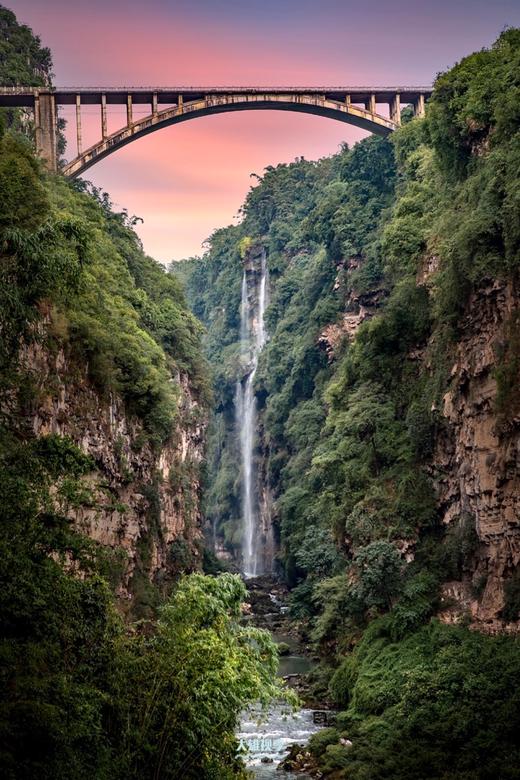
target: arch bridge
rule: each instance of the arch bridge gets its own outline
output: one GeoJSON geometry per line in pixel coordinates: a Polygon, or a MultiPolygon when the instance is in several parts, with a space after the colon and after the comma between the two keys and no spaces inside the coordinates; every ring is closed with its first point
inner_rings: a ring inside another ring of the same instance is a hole
{"type": "Polygon", "coordinates": [[[347,123],[385,137],[400,125],[402,105],[411,105],[416,116],[424,115],[425,101],[431,96],[432,88],[421,86],[394,87],[182,87],[160,88],[151,87],[95,88],[64,88],[0,87],[0,106],[32,109],[34,115],[35,147],[51,172],[58,171],[57,128],[59,106],[75,105],[77,156],[62,166],[61,171],[65,176],[76,177],[96,163],[125,145],[161,128],[199,117],[226,112],[249,110],[280,110],[302,112],[326,117],[347,123]],[[87,149],[83,149],[81,125],[81,108],[94,105],[100,108],[100,139],[87,149]],[[123,105],[126,109],[126,124],[115,132],[107,134],[107,109],[108,105],[123,105]],[[144,105],[150,106],[150,114],[134,121],[133,107],[144,105]],[[380,106],[387,106],[388,115],[380,111],[380,106]]]}

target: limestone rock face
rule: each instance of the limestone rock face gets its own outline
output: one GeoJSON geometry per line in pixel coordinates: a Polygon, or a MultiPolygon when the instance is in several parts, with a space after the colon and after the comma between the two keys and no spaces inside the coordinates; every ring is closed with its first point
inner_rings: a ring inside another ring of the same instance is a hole
{"type": "MultiPolygon", "coordinates": [[[[346,294],[344,310],[340,321],[326,326],[320,334],[318,340],[319,347],[325,351],[330,362],[333,361],[344,338],[350,342],[354,340],[361,324],[375,314],[382,304],[387,295],[387,291],[383,289],[375,289],[368,292],[362,292],[351,287],[346,294]]],[[[342,263],[334,289],[338,289],[341,285],[340,277],[345,273],[349,274],[359,269],[364,261],[359,257],[352,257],[342,263]]]]}
{"type": "Polygon", "coordinates": [[[36,436],[55,434],[70,437],[81,450],[93,458],[97,467],[85,480],[93,498],[87,505],[68,509],[68,515],[74,517],[78,529],[93,539],[114,550],[122,548],[126,552],[119,592],[120,597],[131,598],[129,585],[136,568],[158,584],[170,575],[175,564],[172,545],[179,544],[195,565],[200,554],[198,542],[201,537],[201,516],[199,504],[199,466],[203,453],[206,413],[192,393],[187,375],[181,373],[175,378],[180,390],[178,421],[170,439],[160,448],[152,446],[139,418],[129,415],[121,398],[116,395],[103,396],[90,381],[86,365],[77,364],[63,348],[53,352],[35,342],[24,350],[20,361],[31,375],[38,391],[23,415],[36,436]]]}
{"type": "Polygon", "coordinates": [[[516,630],[516,624],[506,625],[499,616],[504,604],[504,584],[520,561],[520,417],[514,414],[514,407],[501,417],[497,410],[497,386],[496,373],[500,351],[507,339],[518,303],[518,293],[511,284],[491,282],[473,295],[461,329],[451,374],[450,388],[444,397],[432,468],[444,523],[449,526],[463,521],[464,516],[474,523],[479,545],[463,582],[445,584],[445,595],[448,606],[440,615],[447,623],[456,619],[456,613],[462,610],[469,614],[475,628],[490,632],[516,630]]]}

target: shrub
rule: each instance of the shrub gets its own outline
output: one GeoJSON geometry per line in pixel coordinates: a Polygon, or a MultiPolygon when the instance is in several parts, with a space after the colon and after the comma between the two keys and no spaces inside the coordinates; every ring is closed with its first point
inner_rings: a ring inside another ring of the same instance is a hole
{"type": "Polygon", "coordinates": [[[319,731],[310,737],[308,745],[310,751],[316,758],[323,756],[329,745],[333,745],[339,741],[339,732],[334,728],[324,728],[319,731]]]}

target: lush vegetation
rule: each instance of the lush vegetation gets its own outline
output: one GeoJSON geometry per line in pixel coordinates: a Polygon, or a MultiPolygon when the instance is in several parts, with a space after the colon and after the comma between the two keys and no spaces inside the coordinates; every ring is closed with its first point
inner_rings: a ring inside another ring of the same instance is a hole
{"type": "MultiPolygon", "coordinates": [[[[0,467],[3,479],[0,500],[0,757],[2,777],[80,780],[87,778],[182,778],[223,780],[244,776],[234,730],[243,707],[282,694],[276,683],[277,651],[266,633],[239,624],[246,590],[237,576],[181,575],[191,567],[190,551],[181,537],[169,549],[176,588],[163,589],[163,604],[140,610],[141,620],[123,619],[113,591],[125,566],[120,553],[95,543],[79,532],[78,510],[96,511],[94,482],[111,497],[111,485],[94,458],[82,451],[69,435],[35,435],[34,418],[65,380],[70,395],[88,388],[97,407],[118,396],[139,433],[131,444],[157,456],[181,428],[179,401],[181,374],[202,414],[210,397],[206,366],[200,347],[201,326],[187,308],[179,282],[144,253],[127,214],[114,212],[108,196],[83,182],[73,184],[44,173],[24,133],[29,129],[23,116],[13,114],[0,128],[0,467]],[[62,373],[55,377],[53,367],[61,361],[62,373]]],[[[48,84],[52,66],[49,52],[3,7],[0,11],[0,71],[3,83],[48,84]]],[[[183,494],[184,512],[189,515],[194,464],[183,463],[183,470],[170,472],[171,487],[183,494]]],[[[146,591],[146,538],[142,538],[132,582],[135,606],[141,606],[136,581],[146,591]]],[[[156,484],[139,485],[152,533],[157,509],[156,484]]],[[[86,408],[78,420],[60,420],[82,440],[81,428],[97,410],[86,408]]],[[[121,452],[117,439],[105,444],[117,460],[121,452]]],[[[113,508],[124,515],[124,504],[113,508]]]]}
{"type": "MultiPolygon", "coordinates": [[[[14,13],[0,4],[0,84],[4,86],[15,86],[20,85],[42,87],[50,86],[53,78],[52,67],[52,56],[49,48],[42,46],[40,38],[34,34],[28,26],[19,24],[14,13]]],[[[0,126],[5,125],[10,128],[15,128],[31,140],[35,129],[31,109],[0,108],[0,126]]],[[[65,119],[58,118],[58,154],[63,154],[65,147],[65,138],[62,132],[65,126],[65,119]]]]}
{"type": "MultiPolygon", "coordinates": [[[[172,550],[177,586],[139,622],[122,621],[112,591],[121,563],[115,555],[83,536],[74,524],[76,510],[93,505],[88,480],[98,465],[66,436],[35,436],[30,421],[43,393],[53,394],[52,376],[44,389],[27,356],[31,348],[67,356],[71,381],[87,379],[101,400],[116,394],[143,430],[142,441],[158,453],[179,423],[180,372],[204,407],[211,397],[201,337],[213,369],[215,409],[208,447],[206,514],[231,553],[240,546],[239,475],[233,397],[239,371],[240,288],[243,262],[260,246],[266,249],[272,290],[267,322],[270,337],[255,377],[261,433],[257,455],[271,491],[279,551],[277,565],[292,588],[292,612],[304,622],[323,661],[315,681],[340,707],[337,727],[317,734],[310,747],[325,776],[363,780],[385,778],[459,780],[519,777],[520,657],[517,639],[488,636],[437,621],[441,583],[471,577],[477,539],[474,517],[466,512],[447,530],[440,524],[428,468],[442,421],[436,410],[449,382],[449,362],[472,291],[493,279],[517,280],[520,253],[520,30],[508,30],[490,50],[473,55],[439,78],[425,120],[406,120],[392,140],[368,139],[327,159],[268,168],[246,198],[241,224],[214,232],[206,256],[176,265],[169,274],[144,254],[126,212],[115,213],[107,195],[85,183],[73,184],[44,174],[25,137],[31,122],[23,113],[3,112],[0,133],[0,463],[3,475],[0,522],[0,763],[7,778],[237,778],[243,776],[234,733],[241,708],[281,694],[273,680],[278,653],[265,634],[239,624],[245,589],[237,576],[179,575],[190,563],[190,552],[180,538],[172,550]],[[347,325],[364,311],[370,314],[349,336],[347,325]],[[179,278],[186,285],[189,313],[179,278]]],[[[0,8],[0,72],[4,83],[50,84],[51,54],[5,8],[0,8]]],[[[518,409],[519,318],[513,312],[506,341],[499,345],[497,415],[503,426],[518,409]]],[[[520,588],[517,572],[505,585],[504,620],[519,619],[520,588]]],[[[157,498],[154,484],[142,487],[153,520],[157,498]]],[[[191,475],[181,470],[170,477],[177,487],[185,486],[191,475]]]]}
{"type": "Polygon", "coordinates": [[[41,41],[39,37],[34,35],[31,29],[25,25],[19,24],[13,12],[3,6],[0,6],[0,81],[2,85],[9,86],[23,85],[46,86],[50,85],[52,78],[52,57],[49,48],[41,46],[41,41]]]}
{"type": "Polygon", "coordinates": [[[0,377],[4,400],[0,421],[0,460],[3,477],[0,505],[1,656],[0,760],[5,778],[103,778],[144,777],[229,778],[242,776],[234,733],[239,713],[246,704],[279,693],[273,682],[277,661],[276,649],[264,633],[239,627],[240,605],[246,594],[241,581],[227,574],[215,579],[195,574],[180,582],[160,612],[158,622],[125,626],[117,612],[110,582],[117,584],[118,558],[76,532],[73,521],[76,508],[90,506],[93,498],[84,480],[97,466],[66,437],[33,437],[30,414],[37,399],[38,379],[22,354],[36,339],[45,350],[65,349],[78,371],[86,365],[99,393],[119,392],[130,412],[142,420],[149,440],[157,448],[172,432],[177,412],[177,392],[171,378],[176,369],[186,371],[201,399],[207,393],[203,361],[198,346],[199,326],[185,308],[178,283],[144,255],[124,215],[114,214],[105,198],[71,189],[64,181],[46,181],[24,140],[7,133],[0,141],[1,217],[1,350],[0,377]]]}
{"type": "Polygon", "coordinates": [[[517,737],[520,709],[517,682],[520,670],[518,642],[506,637],[496,638],[485,637],[462,628],[444,626],[434,621],[396,642],[391,621],[381,617],[371,624],[353,653],[344,660],[332,679],[331,688],[344,710],[339,716],[337,727],[310,746],[328,776],[354,778],[358,780],[386,778],[413,780],[420,778],[460,780],[501,778],[518,778],[520,757],[517,737]],[[351,741],[351,745],[341,744],[341,736],[351,741]]]}
{"type": "MultiPolygon", "coordinates": [[[[403,126],[391,141],[370,139],[316,164],[301,160],[266,170],[245,201],[242,224],[215,233],[203,259],[187,261],[180,270],[193,309],[208,327],[207,354],[215,368],[217,404],[210,443],[207,512],[230,551],[239,545],[237,452],[233,421],[233,388],[238,374],[239,302],[242,258],[253,245],[267,249],[272,298],[267,314],[270,339],[263,352],[256,380],[261,439],[257,454],[274,496],[274,515],[280,541],[279,565],[292,588],[293,615],[306,618],[325,663],[315,676],[345,710],[338,731],[316,737],[316,751],[326,776],[365,778],[482,778],[519,776],[516,737],[520,718],[513,680],[520,675],[517,641],[482,637],[461,626],[449,629],[435,623],[441,582],[471,577],[478,542],[473,515],[465,513],[446,531],[439,522],[429,469],[436,436],[444,424],[437,410],[449,384],[450,361],[471,294],[491,280],[517,280],[519,259],[520,30],[506,30],[491,49],[472,55],[438,78],[426,120],[414,120],[403,111],[403,126]],[[351,339],[346,337],[344,315],[356,314],[361,307],[372,314],[351,339]],[[353,748],[338,741],[341,736],[353,739],[353,748]]],[[[505,426],[517,410],[518,358],[517,315],[513,312],[507,341],[499,346],[497,413],[505,426]]],[[[518,619],[518,576],[506,583],[504,619],[518,619]]]]}
{"type": "Polygon", "coordinates": [[[0,535],[1,627],[0,644],[2,696],[0,702],[0,757],[3,777],[10,778],[121,778],[238,778],[243,774],[237,755],[236,723],[243,706],[281,693],[273,682],[277,661],[276,648],[265,632],[240,627],[238,620],[246,591],[240,579],[229,574],[216,577],[193,574],[182,579],[170,599],[161,607],[157,624],[125,626],[115,608],[114,599],[103,571],[114,562],[103,560],[104,552],[77,533],[63,513],[60,498],[72,482],[93,465],[72,443],[57,436],[24,443],[2,435],[0,455],[3,475],[2,526],[0,535]]]}

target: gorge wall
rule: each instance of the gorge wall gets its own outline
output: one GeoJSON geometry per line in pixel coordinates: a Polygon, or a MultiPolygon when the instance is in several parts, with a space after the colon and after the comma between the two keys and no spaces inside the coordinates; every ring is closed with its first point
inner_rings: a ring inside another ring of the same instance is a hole
{"type": "MultiPolygon", "coordinates": [[[[444,584],[445,599],[456,603],[442,611],[443,620],[460,618],[460,611],[469,610],[476,627],[484,631],[519,630],[518,621],[501,620],[505,602],[504,587],[511,579],[520,561],[520,542],[519,417],[514,407],[504,411],[500,405],[498,376],[511,336],[511,329],[516,327],[519,298],[516,284],[491,280],[470,296],[467,312],[462,321],[460,334],[454,356],[449,387],[443,398],[440,410],[441,419],[431,466],[443,523],[448,526],[452,523],[460,523],[462,518],[474,518],[478,541],[470,567],[461,582],[444,584]]],[[[517,377],[510,376],[515,386],[517,377]]]]}
{"type": "MultiPolygon", "coordinates": [[[[93,541],[105,562],[106,575],[120,598],[120,606],[137,617],[149,617],[181,573],[202,568],[201,474],[209,397],[206,369],[200,346],[201,327],[187,308],[180,285],[160,265],[146,256],[126,212],[115,213],[107,195],[83,183],[72,185],[61,179],[44,178],[27,145],[8,133],[0,140],[2,156],[13,177],[25,165],[17,190],[22,201],[18,210],[7,210],[2,249],[2,310],[0,354],[0,376],[2,387],[1,421],[6,442],[2,458],[13,458],[18,449],[36,458],[35,477],[44,493],[30,514],[36,518],[44,510],[66,519],[78,534],[93,541]]],[[[32,470],[28,468],[18,476],[24,480],[32,470]]],[[[16,474],[16,465],[3,465],[16,474]]],[[[6,173],[5,191],[10,192],[6,173]]]]}
{"type": "Polygon", "coordinates": [[[518,547],[518,412],[515,389],[518,381],[517,210],[514,201],[515,175],[503,160],[517,153],[518,134],[500,136],[501,114],[490,116],[486,128],[463,125],[461,106],[476,98],[480,81],[498,78],[506,90],[508,59],[516,51],[512,35],[495,47],[478,77],[462,62],[464,86],[457,85],[459,104],[451,103],[453,72],[441,78],[426,121],[407,121],[391,141],[372,138],[317,164],[303,160],[269,169],[245,200],[243,224],[216,232],[207,256],[172,269],[185,279],[190,304],[207,327],[206,352],[216,371],[217,403],[209,448],[211,464],[207,507],[221,548],[233,557],[241,542],[236,453],[231,413],[233,382],[237,375],[242,246],[264,247],[272,292],[265,322],[269,339],[260,357],[254,383],[258,410],[258,469],[270,495],[277,564],[294,589],[295,609],[317,619],[317,638],[327,642],[341,640],[346,613],[352,632],[363,614],[386,610],[406,597],[407,581],[424,575],[436,583],[413,609],[437,615],[443,622],[465,625],[486,633],[515,632],[519,624],[518,547]],[[325,595],[327,586],[336,591],[337,607],[325,595]],[[480,138],[488,132],[495,140],[487,146],[480,138]]]}
{"type": "Polygon", "coordinates": [[[77,529],[120,557],[115,569],[121,571],[117,591],[123,602],[132,602],[136,588],[142,590],[147,580],[162,588],[180,571],[200,568],[202,560],[202,526],[200,508],[200,465],[203,458],[206,412],[190,383],[189,375],[183,371],[172,377],[179,390],[178,417],[167,440],[159,446],[151,444],[141,418],[127,411],[123,398],[116,392],[103,395],[90,379],[87,363],[78,362],[67,345],[51,351],[38,343],[31,343],[19,359],[34,383],[34,396],[24,413],[25,422],[35,437],[57,436],[69,438],[85,454],[92,458],[95,467],[82,481],[89,498],[83,505],[66,507],[77,529]]]}

